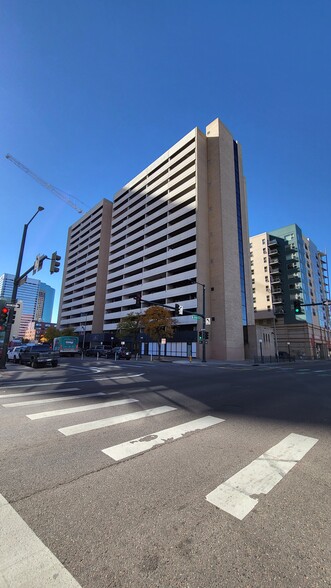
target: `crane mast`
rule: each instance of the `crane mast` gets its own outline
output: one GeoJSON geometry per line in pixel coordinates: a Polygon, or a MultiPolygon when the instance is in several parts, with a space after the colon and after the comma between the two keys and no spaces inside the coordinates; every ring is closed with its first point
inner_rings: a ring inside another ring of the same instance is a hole
{"type": "Polygon", "coordinates": [[[73,208],[79,213],[83,213],[82,209],[79,208],[75,203],[71,201],[63,191],[55,187],[41,178],[26,166],[10,154],[7,154],[5,157],[14,164],[20,169],[26,173],[42,186],[50,191],[63,201],[73,208]]]}

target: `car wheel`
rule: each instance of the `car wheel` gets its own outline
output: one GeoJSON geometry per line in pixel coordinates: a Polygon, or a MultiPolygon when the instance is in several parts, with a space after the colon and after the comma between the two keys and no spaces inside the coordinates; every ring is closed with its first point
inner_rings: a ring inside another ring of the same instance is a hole
{"type": "Polygon", "coordinates": [[[51,362],[52,367],[57,367],[58,363],[58,362],[59,361],[55,360],[51,362]]]}
{"type": "Polygon", "coordinates": [[[39,368],[38,367],[38,362],[35,360],[34,359],[31,363],[31,366],[35,369],[39,368]]]}

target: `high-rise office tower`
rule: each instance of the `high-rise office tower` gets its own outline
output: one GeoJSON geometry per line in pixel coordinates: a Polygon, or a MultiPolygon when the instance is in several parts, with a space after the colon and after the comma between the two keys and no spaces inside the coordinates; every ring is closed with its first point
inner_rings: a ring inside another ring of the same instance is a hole
{"type": "MultiPolygon", "coordinates": [[[[29,324],[36,319],[40,291],[44,292],[42,309],[47,308],[47,315],[52,314],[55,290],[49,286],[40,282],[41,281],[31,278],[27,278],[26,282],[22,285],[18,287],[17,298],[22,306],[20,310],[20,322],[18,332],[15,328],[15,336],[24,337],[29,324]]],[[[14,282],[14,275],[6,273],[0,276],[0,296],[8,300],[11,300],[14,282]]],[[[12,328],[12,336],[14,332],[12,328]]]]}
{"type": "Polygon", "coordinates": [[[254,308],[256,321],[272,322],[276,330],[279,350],[287,352],[295,356],[314,357],[327,357],[331,351],[330,338],[330,324],[329,307],[322,303],[329,299],[329,285],[326,254],[320,252],[312,241],[303,235],[302,230],[295,224],[264,233],[250,238],[250,251],[254,308]],[[301,308],[294,309],[296,302],[301,303],[301,308]]]}

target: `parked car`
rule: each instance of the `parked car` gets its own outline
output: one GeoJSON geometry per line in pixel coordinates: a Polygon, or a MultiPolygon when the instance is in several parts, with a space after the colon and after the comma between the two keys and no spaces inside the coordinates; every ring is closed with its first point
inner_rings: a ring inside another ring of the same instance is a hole
{"type": "Polygon", "coordinates": [[[110,357],[111,348],[108,346],[98,346],[85,350],[85,356],[90,357],[110,357]]]}
{"type": "Polygon", "coordinates": [[[123,359],[130,360],[131,358],[131,353],[128,348],[127,348],[123,346],[119,347],[116,347],[112,348],[109,357],[117,359],[123,359]]]}
{"type": "Polygon", "coordinates": [[[7,357],[9,361],[13,361],[14,363],[18,363],[19,361],[20,355],[20,351],[21,351],[25,348],[24,344],[23,346],[16,346],[8,349],[7,353],[7,357]]]}

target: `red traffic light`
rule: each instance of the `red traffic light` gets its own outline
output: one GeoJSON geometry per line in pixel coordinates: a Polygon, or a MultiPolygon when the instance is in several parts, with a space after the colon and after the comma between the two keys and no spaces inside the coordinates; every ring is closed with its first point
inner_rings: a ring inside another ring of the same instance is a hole
{"type": "Polygon", "coordinates": [[[7,307],[3,307],[1,311],[1,313],[6,314],[10,311],[9,310],[7,307]]]}

